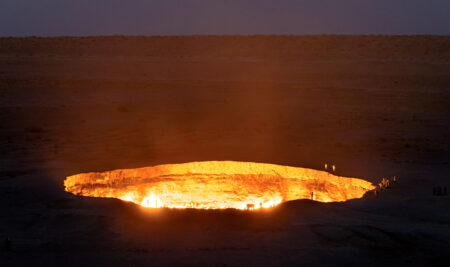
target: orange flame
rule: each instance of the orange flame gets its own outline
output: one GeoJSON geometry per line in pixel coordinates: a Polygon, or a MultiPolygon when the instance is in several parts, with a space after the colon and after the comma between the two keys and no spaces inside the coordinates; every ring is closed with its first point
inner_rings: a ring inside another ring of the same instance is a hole
{"type": "Polygon", "coordinates": [[[312,199],[323,202],[345,201],[349,199],[360,198],[368,191],[376,188],[369,182],[361,179],[336,176],[327,172],[304,168],[291,167],[272,164],[225,161],[206,161],[189,163],[160,165],[151,167],[117,170],[98,173],[87,173],[68,176],[64,182],[65,190],[74,194],[83,196],[117,198],[126,201],[130,201],[145,207],[158,208],[166,207],[173,208],[224,209],[228,208],[241,209],[252,209],[269,208],[286,201],[301,199],[312,199]]]}

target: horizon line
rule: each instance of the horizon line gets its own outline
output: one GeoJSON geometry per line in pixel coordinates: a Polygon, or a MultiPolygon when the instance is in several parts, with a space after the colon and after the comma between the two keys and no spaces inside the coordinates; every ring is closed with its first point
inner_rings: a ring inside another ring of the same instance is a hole
{"type": "Polygon", "coordinates": [[[44,36],[46,35],[41,35],[7,36],[0,36],[1,39],[8,38],[73,38],[100,38],[123,37],[143,37],[147,38],[152,37],[164,37],[162,38],[171,37],[321,37],[328,36],[351,37],[416,37],[450,37],[450,34],[329,34],[323,33],[325,34],[195,34],[165,35],[131,35],[123,34],[101,35],[52,35],[44,36]]]}

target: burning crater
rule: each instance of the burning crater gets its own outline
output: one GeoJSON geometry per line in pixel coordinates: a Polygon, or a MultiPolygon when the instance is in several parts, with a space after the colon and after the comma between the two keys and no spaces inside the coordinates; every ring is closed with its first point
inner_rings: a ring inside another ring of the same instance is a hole
{"type": "Polygon", "coordinates": [[[189,163],[160,165],[152,167],[116,170],[99,173],[84,173],[67,177],[64,183],[66,191],[77,195],[94,197],[115,198],[136,203],[145,207],[160,208],[164,207],[173,208],[222,209],[230,208],[239,209],[250,209],[269,208],[286,201],[302,199],[311,199],[322,202],[337,202],[362,197],[366,192],[376,187],[369,182],[361,179],[336,176],[325,171],[260,163],[224,161],[206,161],[189,163]]]}

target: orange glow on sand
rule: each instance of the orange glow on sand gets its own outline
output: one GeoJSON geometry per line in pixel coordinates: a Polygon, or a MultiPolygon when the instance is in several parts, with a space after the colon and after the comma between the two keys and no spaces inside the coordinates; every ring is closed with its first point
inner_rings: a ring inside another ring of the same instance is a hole
{"type": "Polygon", "coordinates": [[[361,179],[336,176],[325,171],[260,163],[224,161],[207,161],[176,164],[171,164],[133,169],[125,169],[96,173],[84,173],[67,177],[64,183],[66,191],[76,195],[93,197],[116,198],[126,201],[130,201],[145,207],[156,208],[186,208],[209,209],[252,209],[269,208],[290,200],[305,199],[311,199],[322,202],[338,202],[362,197],[366,192],[376,187],[369,182],[361,179]]]}

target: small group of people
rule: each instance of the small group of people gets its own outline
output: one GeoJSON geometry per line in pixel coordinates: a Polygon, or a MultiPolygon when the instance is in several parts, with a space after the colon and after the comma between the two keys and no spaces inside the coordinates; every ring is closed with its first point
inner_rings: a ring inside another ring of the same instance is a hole
{"type": "Polygon", "coordinates": [[[380,183],[379,182],[374,191],[375,198],[376,197],[378,197],[379,193],[383,190],[391,188],[391,183],[396,183],[397,183],[397,177],[395,176],[392,177],[392,182],[391,181],[391,179],[383,178],[382,179],[380,183]]]}
{"type": "Polygon", "coordinates": [[[437,186],[433,187],[433,195],[436,196],[443,196],[447,195],[447,187],[445,186],[437,186]]]}

